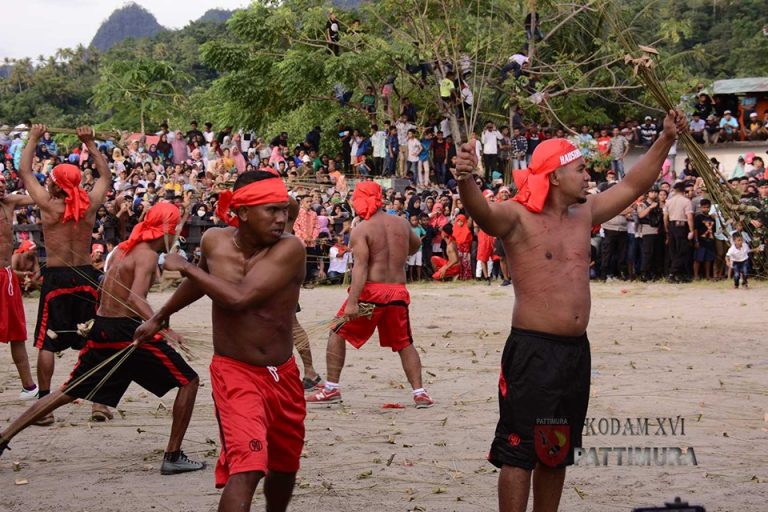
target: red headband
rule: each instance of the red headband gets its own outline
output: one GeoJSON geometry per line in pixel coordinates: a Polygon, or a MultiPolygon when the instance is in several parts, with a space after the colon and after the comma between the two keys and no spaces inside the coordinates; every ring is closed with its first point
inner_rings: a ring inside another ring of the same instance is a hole
{"type": "Polygon", "coordinates": [[[273,178],[269,178],[253,182],[240,188],[234,192],[227,190],[220,193],[216,209],[216,216],[231,226],[239,226],[239,217],[230,213],[230,209],[236,209],[241,206],[252,206],[264,204],[281,203],[288,202],[288,191],[282,179],[273,178]]]}
{"type": "Polygon", "coordinates": [[[514,180],[518,190],[513,200],[520,202],[531,212],[538,213],[542,211],[549,189],[549,181],[548,176],[557,169],[582,157],[581,153],[568,139],[557,138],[544,141],[538,144],[533,153],[529,167],[525,169],[514,171],[514,180]]]}
{"type": "Polygon", "coordinates": [[[149,209],[143,222],[138,223],[133,229],[130,235],[129,239],[119,244],[118,247],[123,250],[123,255],[127,254],[137,245],[142,242],[149,242],[160,238],[166,235],[175,235],[177,226],[180,219],[180,211],[173,203],[157,203],[149,209]]]}
{"type": "Polygon", "coordinates": [[[37,246],[33,241],[29,240],[23,240],[20,245],[14,252],[14,254],[21,254],[33,251],[37,246]]]}
{"type": "Polygon", "coordinates": [[[76,223],[83,218],[90,205],[90,199],[87,193],[81,186],[81,174],[80,170],[77,166],[70,164],[60,164],[53,168],[51,175],[52,181],[64,191],[66,195],[65,204],[65,211],[62,218],[62,222],[67,222],[73,219],[76,223]]]}
{"type": "Polygon", "coordinates": [[[352,201],[354,209],[363,219],[367,220],[377,212],[383,206],[382,190],[379,184],[371,181],[365,181],[357,184],[354,191],[352,201]]]}

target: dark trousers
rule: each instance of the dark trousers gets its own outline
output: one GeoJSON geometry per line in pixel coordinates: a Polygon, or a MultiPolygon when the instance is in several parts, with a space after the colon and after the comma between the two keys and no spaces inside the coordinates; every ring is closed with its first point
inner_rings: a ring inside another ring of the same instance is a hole
{"type": "Polygon", "coordinates": [[[670,233],[669,249],[670,255],[670,274],[677,276],[688,276],[688,269],[691,258],[691,244],[687,237],[689,232],[687,224],[679,227],[670,223],[669,229],[670,233]]]}
{"type": "Polygon", "coordinates": [[[658,276],[662,270],[661,258],[662,254],[658,251],[658,244],[659,234],[643,234],[641,244],[641,272],[643,277],[647,279],[658,276]]]}
{"type": "Polygon", "coordinates": [[[484,154],[483,157],[483,164],[485,168],[486,175],[487,179],[491,177],[491,171],[498,171],[498,154],[484,154]]]}
{"type": "Polygon", "coordinates": [[[624,264],[626,260],[627,244],[627,231],[616,231],[604,229],[605,236],[601,246],[602,255],[601,260],[601,279],[606,279],[607,275],[615,276],[619,273],[624,274],[625,269],[624,264]]]}

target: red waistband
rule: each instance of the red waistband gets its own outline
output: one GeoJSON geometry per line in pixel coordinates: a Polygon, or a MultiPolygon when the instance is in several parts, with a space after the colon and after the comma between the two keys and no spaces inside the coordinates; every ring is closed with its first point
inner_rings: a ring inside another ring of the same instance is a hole
{"type": "Polygon", "coordinates": [[[406,289],[406,283],[391,283],[379,282],[367,281],[364,286],[364,288],[374,289],[391,290],[395,290],[406,289]]]}
{"type": "Polygon", "coordinates": [[[262,373],[269,374],[270,372],[269,368],[274,368],[279,373],[292,367],[296,367],[295,356],[292,355],[288,360],[281,364],[276,366],[259,366],[248,363],[226,356],[214,354],[211,361],[211,366],[217,366],[222,365],[229,366],[233,366],[255,373],[262,373]]]}

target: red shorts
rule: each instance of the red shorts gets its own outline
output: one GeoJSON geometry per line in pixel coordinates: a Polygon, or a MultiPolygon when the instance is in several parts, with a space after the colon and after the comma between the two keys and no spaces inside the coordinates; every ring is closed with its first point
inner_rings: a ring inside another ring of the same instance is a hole
{"type": "MultiPolygon", "coordinates": [[[[373,303],[375,307],[371,318],[363,317],[347,322],[335,332],[357,349],[362,348],[377,328],[381,347],[390,347],[394,352],[398,352],[413,343],[410,325],[408,307],[410,303],[410,297],[405,285],[400,283],[389,283],[367,282],[364,286],[359,298],[359,302],[373,303]]],[[[337,317],[342,317],[347,302],[346,300],[337,313],[337,317]]]]}
{"type": "Polygon", "coordinates": [[[269,470],[287,473],[296,473],[300,466],[300,458],[304,443],[306,407],[299,371],[293,356],[285,363],[276,367],[264,367],[256,366],[223,356],[214,355],[210,367],[211,380],[216,416],[219,424],[222,448],[215,472],[215,484],[217,488],[225,487],[230,475],[247,472],[262,472],[266,474],[269,470]]]}
{"type": "Polygon", "coordinates": [[[25,341],[27,337],[26,323],[21,290],[17,276],[10,267],[0,268],[0,342],[17,341],[25,341]]]}

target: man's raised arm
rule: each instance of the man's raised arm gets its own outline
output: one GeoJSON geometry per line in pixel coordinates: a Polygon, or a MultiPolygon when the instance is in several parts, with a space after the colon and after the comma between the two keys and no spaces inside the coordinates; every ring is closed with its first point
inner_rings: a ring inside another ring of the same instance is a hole
{"type": "Polygon", "coordinates": [[[670,110],[664,120],[662,132],[659,137],[645,154],[627,173],[624,179],[618,184],[599,194],[589,197],[588,202],[591,207],[593,225],[600,224],[616,216],[641,195],[648,191],[657,179],[663,164],[678,134],[684,131],[687,127],[687,119],[681,111],[670,110]]]}
{"type": "Polygon", "coordinates": [[[32,164],[38,142],[47,129],[46,125],[34,124],[29,133],[27,144],[23,150],[20,165],[19,173],[25,188],[36,204],[42,209],[47,207],[50,197],[48,191],[39,183],[32,170],[32,164]]]}
{"type": "Polygon", "coordinates": [[[108,192],[112,185],[112,178],[107,161],[104,156],[98,149],[95,143],[93,128],[84,126],[77,128],[77,134],[79,138],[86,146],[90,154],[94,160],[95,167],[99,174],[98,178],[95,182],[90,195],[92,205],[100,206],[105,200],[108,192]]]}
{"type": "Polygon", "coordinates": [[[479,188],[475,182],[473,173],[477,166],[477,158],[475,148],[476,141],[470,144],[463,144],[457,154],[457,166],[459,194],[467,212],[483,231],[495,237],[505,237],[512,229],[517,219],[516,211],[507,204],[491,204],[483,196],[479,188]]]}

